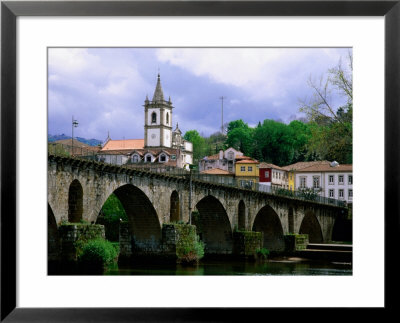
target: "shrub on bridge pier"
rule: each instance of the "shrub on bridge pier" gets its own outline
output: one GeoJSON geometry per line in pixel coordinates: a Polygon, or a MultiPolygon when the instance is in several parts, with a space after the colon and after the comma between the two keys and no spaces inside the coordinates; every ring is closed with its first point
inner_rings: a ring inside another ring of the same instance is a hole
{"type": "Polygon", "coordinates": [[[117,262],[119,251],[119,247],[112,243],[106,240],[99,238],[92,240],[90,240],[83,244],[82,251],[78,256],[78,260],[82,269],[86,272],[97,273],[101,273],[110,265],[117,262]]]}
{"type": "Polygon", "coordinates": [[[183,264],[196,264],[204,255],[204,246],[203,242],[199,240],[199,238],[196,233],[196,227],[192,225],[180,223],[172,223],[168,224],[163,224],[163,240],[164,248],[165,252],[175,257],[177,262],[183,264]]]}

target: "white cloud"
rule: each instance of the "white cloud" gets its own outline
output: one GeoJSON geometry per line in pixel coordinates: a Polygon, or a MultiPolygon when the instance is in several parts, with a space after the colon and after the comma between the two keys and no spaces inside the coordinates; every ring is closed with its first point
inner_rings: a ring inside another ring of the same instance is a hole
{"type": "Polygon", "coordinates": [[[183,68],[197,76],[206,76],[217,83],[237,86],[246,91],[251,99],[258,100],[275,97],[284,97],[290,94],[289,92],[301,84],[305,84],[310,74],[319,75],[337,64],[341,55],[345,54],[347,50],[336,48],[332,49],[324,48],[320,49],[312,48],[164,48],[157,51],[158,60],[183,68]]]}

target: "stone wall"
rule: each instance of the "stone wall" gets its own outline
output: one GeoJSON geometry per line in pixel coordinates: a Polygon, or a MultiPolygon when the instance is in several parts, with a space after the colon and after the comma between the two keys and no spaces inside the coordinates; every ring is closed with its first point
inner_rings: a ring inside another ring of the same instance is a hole
{"type": "Polygon", "coordinates": [[[285,252],[290,253],[300,250],[304,250],[306,249],[309,242],[307,234],[290,234],[284,236],[285,240],[285,252]]]}
{"type": "Polygon", "coordinates": [[[244,258],[254,258],[257,250],[262,248],[263,242],[263,235],[261,232],[245,231],[235,231],[233,234],[233,243],[234,241],[233,253],[235,257],[244,258]]]}
{"type": "Polygon", "coordinates": [[[68,223],[60,225],[58,229],[61,247],[61,261],[77,261],[77,254],[79,251],[77,248],[77,241],[84,242],[92,239],[101,238],[105,239],[105,231],[103,225],[77,224],[71,223],[73,224],[68,223]]]}
{"type": "Polygon", "coordinates": [[[196,227],[194,225],[173,223],[169,224],[163,224],[162,231],[162,240],[159,242],[149,242],[149,245],[145,244],[137,244],[132,236],[130,232],[130,226],[128,222],[122,222],[120,226],[120,262],[128,262],[137,260],[148,259],[163,261],[178,262],[184,257],[186,252],[194,249],[197,241],[196,227]]]}

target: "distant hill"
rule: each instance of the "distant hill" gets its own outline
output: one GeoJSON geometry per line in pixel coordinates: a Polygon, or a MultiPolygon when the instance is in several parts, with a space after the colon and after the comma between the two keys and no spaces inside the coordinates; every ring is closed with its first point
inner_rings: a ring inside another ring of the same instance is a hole
{"type": "MultiPolygon", "coordinates": [[[[97,146],[102,144],[102,142],[101,140],[93,139],[87,139],[80,137],[74,137],[74,140],[84,143],[90,146],[97,146]]],[[[48,142],[52,142],[61,140],[70,139],[71,139],[71,136],[68,136],[64,134],[58,135],[52,135],[48,134],[48,142]]]]}

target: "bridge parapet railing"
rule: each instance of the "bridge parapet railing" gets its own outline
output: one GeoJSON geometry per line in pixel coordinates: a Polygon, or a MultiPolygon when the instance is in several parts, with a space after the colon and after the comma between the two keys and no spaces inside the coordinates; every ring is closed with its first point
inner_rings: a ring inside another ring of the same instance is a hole
{"type": "Polygon", "coordinates": [[[103,163],[117,165],[121,166],[125,168],[161,174],[175,177],[190,178],[195,181],[203,182],[261,192],[274,195],[315,202],[330,205],[342,207],[346,207],[346,201],[323,197],[316,194],[307,194],[303,191],[293,190],[293,191],[278,187],[241,179],[239,180],[231,176],[227,176],[203,174],[195,170],[190,171],[166,165],[155,165],[148,163],[127,164],[125,156],[112,155],[106,160],[103,155],[98,154],[100,147],[93,147],[88,148],[57,143],[48,143],[48,154],[86,160],[91,160],[103,163]]]}

